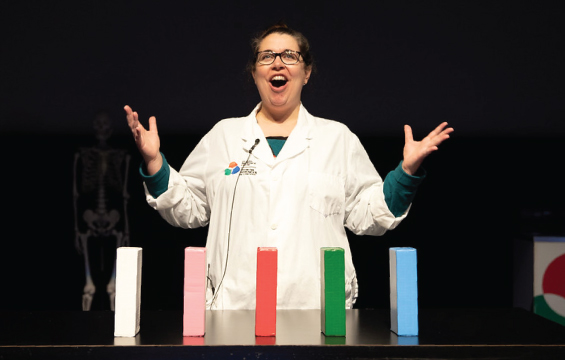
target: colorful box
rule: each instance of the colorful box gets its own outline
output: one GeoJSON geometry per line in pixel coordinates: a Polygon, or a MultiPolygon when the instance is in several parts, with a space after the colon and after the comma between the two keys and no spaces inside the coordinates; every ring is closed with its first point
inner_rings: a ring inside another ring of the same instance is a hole
{"type": "Polygon", "coordinates": [[[255,332],[256,336],[276,336],[276,317],[277,295],[277,259],[278,253],[276,248],[270,247],[259,247],[257,250],[257,264],[256,287],[256,302],[255,325],[255,332]]]}
{"type": "Polygon", "coordinates": [[[565,326],[565,237],[536,236],[534,239],[534,313],[535,313],[565,326]]]}
{"type": "Polygon", "coordinates": [[[320,253],[321,277],[321,331],[327,336],[346,336],[345,315],[345,275],[344,252],[343,248],[333,247],[322,247],[320,253]]]}
{"type": "Polygon", "coordinates": [[[142,256],[142,248],[136,247],[121,247],[117,249],[116,264],[116,282],[115,305],[115,327],[114,336],[119,337],[134,337],[139,332],[140,326],[140,306],[141,284],[142,256]]]}
{"type": "Polygon", "coordinates": [[[418,301],[417,278],[417,256],[416,249],[407,247],[389,248],[390,280],[390,288],[391,330],[400,336],[418,336],[418,301]]]}
{"type": "Polygon", "coordinates": [[[206,248],[202,247],[186,247],[185,252],[184,277],[184,294],[183,329],[183,336],[204,336],[206,319],[205,317],[206,311],[206,268],[207,264],[206,259],[206,248]]]}

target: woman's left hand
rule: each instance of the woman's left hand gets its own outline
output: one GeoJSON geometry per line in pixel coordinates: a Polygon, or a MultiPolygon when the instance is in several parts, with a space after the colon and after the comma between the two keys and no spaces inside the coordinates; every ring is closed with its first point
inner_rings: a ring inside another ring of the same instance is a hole
{"type": "Polygon", "coordinates": [[[411,127],[408,125],[404,125],[405,137],[405,144],[403,154],[404,159],[403,162],[402,167],[405,172],[410,175],[414,175],[419,168],[425,158],[434,151],[438,150],[438,146],[445,140],[449,138],[449,134],[455,130],[452,128],[444,128],[447,126],[447,122],[443,122],[427,136],[420,141],[414,141],[411,127]]]}

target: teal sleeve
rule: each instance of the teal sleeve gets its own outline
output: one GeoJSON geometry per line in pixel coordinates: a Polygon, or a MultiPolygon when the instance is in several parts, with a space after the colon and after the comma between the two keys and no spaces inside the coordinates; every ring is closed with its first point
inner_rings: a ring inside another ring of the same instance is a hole
{"type": "Polygon", "coordinates": [[[389,173],[384,180],[383,189],[386,203],[389,209],[395,217],[398,217],[405,213],[415,196],[417,188],[426,176],[426,172],[421,167],[415,175],[410,175],[402,170],[402,160],[397,168],[389,173]]]}
{"type": "Polygon", "coordinates": [[[170,168],[166,160],[165,156],[161,153],[163,164],[161,168],[158,172],[153,175],[147,175],[145,169],[144,163],[141,164],[139,170],[142,177],[145,183],[150,194],[155,198],[156,198],[166,191],[168,189],[168,185],[170,173],[170,168]]]}

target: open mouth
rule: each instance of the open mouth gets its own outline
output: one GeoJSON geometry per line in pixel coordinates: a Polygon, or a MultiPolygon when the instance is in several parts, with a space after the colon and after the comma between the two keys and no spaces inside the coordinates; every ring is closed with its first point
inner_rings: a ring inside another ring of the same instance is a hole
{"type": "Polygon", "coordinates": [[[278,88],[283,87],[288,81],[284,76],[280,75],[275,75],[270,81],[273,87],[278,88]]]}

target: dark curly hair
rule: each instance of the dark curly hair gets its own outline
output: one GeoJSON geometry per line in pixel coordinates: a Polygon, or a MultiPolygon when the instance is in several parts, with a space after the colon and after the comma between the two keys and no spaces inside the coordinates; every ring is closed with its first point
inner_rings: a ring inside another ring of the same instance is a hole
{"type": "Polygon", "coordinates": [[[309,43],[306,37],[301,33],[288,27],[285,23],[281,22],[269,27],[252,38],[251,41],[252,54],[245,69],[251,74],[255,71],[257,56],[261,42],[268,36],[274,33],[281,34],[286,34],[292,36],[297,41],[302,58],[306,68],[310,67],[314,71],[314,61],[310,49],[309,43]]]}

